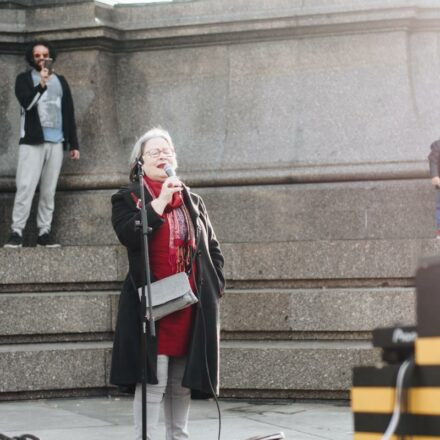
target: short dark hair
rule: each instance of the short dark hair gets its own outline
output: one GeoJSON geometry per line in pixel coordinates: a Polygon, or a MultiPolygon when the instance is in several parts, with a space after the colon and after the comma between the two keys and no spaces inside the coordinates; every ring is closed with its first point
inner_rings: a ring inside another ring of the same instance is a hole
{"type": "Polygon", "coordinates": [[[52,43],[51,43],[46,40],[40,39],[42,40],[35,40],[28,44],[25,54],[25,58],[29,65],[34,66],[33,51],[34,47],[41,45],[47,47],[49,51],[49,57],[53,59],[55,62],[57,55],[56,51],[55,49],[52,43]]]}

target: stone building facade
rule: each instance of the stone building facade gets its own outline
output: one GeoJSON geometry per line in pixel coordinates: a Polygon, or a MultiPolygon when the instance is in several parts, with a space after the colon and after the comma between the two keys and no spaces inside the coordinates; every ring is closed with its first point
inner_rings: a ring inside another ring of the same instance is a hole
{"type": "MultiPolygon", "coordinates": [[[[54,41],[60,52],[55,68],[68,78],[74,96],[82,157],[78,164],[66,160],[59,183],[54,231],[64,246],[60,251],[25,248],[19,251],[0,250],[0,370],[7,372],[0,386],[0,398],[9,396],[107,392],[108,386],[108,359],[119,283],[124,275],[124,255],[111,228],[109,196],[127,180],[128,154],[135,139],[154,124],[169,129],[177,145],[180,176],[204,197],[227,260],[228,291],[222,309],[222,394],[226,396],[347,398],[352,366],[372,362],[379,358],[368,342],[372,327],[414,322],[414,273],[419,257],[438,254],[439,244],[434,238],[434,194],[428,179],[427,157],[430,143],[440,135],[439,27],[440,7],[436,1],[396,0],[209,0],[110,7],[98,1],[16,1],[0,1],[0,240],[8,235],[13,198],[20,111],[13,92],[15,75],[26,68],[22,52],[27,42],[38,36],[54,41]],[[65,377],[44,365],[67,367],[65,377]],[[8,367],[14,360],[20,368],[8,367]]],[[[32,245],[34,226],[31,221],[25,239],[32,245]]]]}

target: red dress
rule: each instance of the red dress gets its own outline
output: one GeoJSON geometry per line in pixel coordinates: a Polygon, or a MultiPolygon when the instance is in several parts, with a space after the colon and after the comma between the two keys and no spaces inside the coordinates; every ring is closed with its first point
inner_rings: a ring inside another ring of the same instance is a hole
{"type": "MultiPolygon", "coordinates": [[[[194,310],[192,306],[161,318],[158,322],[158,354],[179,357],[184,356],[187,354],[191,331],[194,310]]],[[[149,254],[150,268],[156,280],[160,280],[177,272],[177,265],[175,258],[171,258],[170,245],[170,229],[167,215],[163,215],[164,222],[152,235],[149,242],[149,254]]],[[[161,183],[148,180],[148,185],[156,197],[160,192],[161,183]]],[[[191,275],[189,281],[194,292],[195,292],[194,273],[195,267],[193,267],[194,276],[191,275]]]]}

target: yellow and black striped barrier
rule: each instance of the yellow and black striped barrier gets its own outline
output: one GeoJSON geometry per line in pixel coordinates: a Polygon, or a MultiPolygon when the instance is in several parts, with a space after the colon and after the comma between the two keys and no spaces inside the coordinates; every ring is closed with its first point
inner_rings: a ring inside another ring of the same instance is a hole
{"type": "MultiPolygon", "coordinates": [[[[353,387],[351,391],[351,404],[354,417],[355,440],[380,440],[390,421],[393,412],[396,399],[396,379],[399,365],[390,365],[382,368],[368,367],[354,368],[353,387]]],[[[411,375],[411,381],[407,390],[405,401],[402,408],[402,415],[393,439],[398,440],[423,440],[440,439],[440,366],[434,366],[420,367],[416,366],[411,375]]]]}
{"type": "Polygon", "coordinates": [[[435,257],[423,261],[416,274],[417,316],[417,327],[413,328],[376,329],[373,333],[373,345],[382,348],[382,359],[390,364],[383,367],[358,367],[353,370],[353,386],[351,392],[351,403],[354,420],[354,440],[381,440],[388,429],[392,440],[440,440],[440,257],[435,257]],[[406,374],[398,371],[405,364],[411,367],[406,374]],[[402,383],[398,383],[398,373],[402,383]],[[403,399],[398,399],[398,394],[403,399]]]}

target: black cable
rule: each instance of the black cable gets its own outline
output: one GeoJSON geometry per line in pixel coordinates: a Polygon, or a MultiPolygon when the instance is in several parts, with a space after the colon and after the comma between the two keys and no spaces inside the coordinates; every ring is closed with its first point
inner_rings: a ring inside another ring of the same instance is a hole
{"type": "Polygon", "coordinates": [[[209,371],[209,367],[207,355],[207,332],[205,316],[203,311],[201,293],[201,289],[203,280],[202,278],[200,285],[199,300],[198,305],[200,309],[202,319],[202,323],[204,335],[204,358],[206,371],[208,379],[209,386],[211,391],[217,408],[218,416],[218,435],[217,439],[220,440],[221,436],[221,412],[218,399],[212,383],[209,371]]]}

